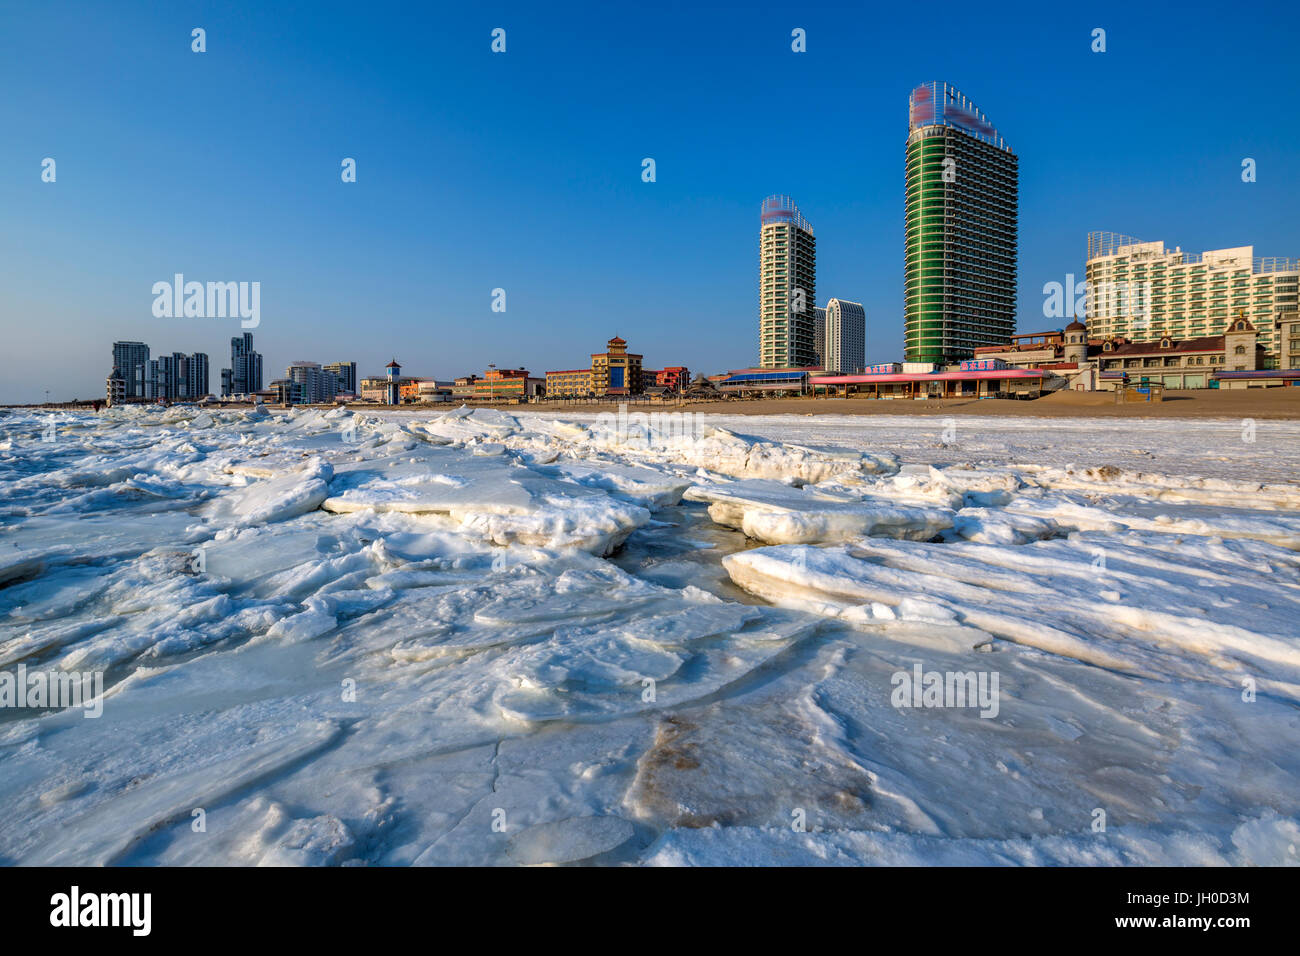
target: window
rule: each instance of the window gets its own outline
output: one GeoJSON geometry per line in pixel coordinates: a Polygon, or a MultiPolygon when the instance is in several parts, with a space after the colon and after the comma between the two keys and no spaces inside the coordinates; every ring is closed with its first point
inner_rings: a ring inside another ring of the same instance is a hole
{"type": "Polygon", "coordinates": [[[1234,350],[1234,354],[1239,355],[1245,355],[1245,347],[1241,345],[1237,345],[1234,350]]]}

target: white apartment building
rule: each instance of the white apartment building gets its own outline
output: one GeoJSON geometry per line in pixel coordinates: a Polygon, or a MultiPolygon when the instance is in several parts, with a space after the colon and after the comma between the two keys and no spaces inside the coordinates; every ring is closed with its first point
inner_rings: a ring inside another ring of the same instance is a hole
{"type": "Polygon", "coordinates": [[[763,201],[760,218],[760,366],[764,368],[796,368],[816,365],[815,320],[815,284],[816,260],[814,231],[788,196],[771,196],[763,201]]]}
{"type": "Polygon", "coordinates": [[[823,354],[823,366],[828,371],[854,374],[865,367],[865,311],[862,304],[838,298],[830,298],[825,308],[825,346],[823,354]]]}
{"type": "Polygon", "coordinates": [[[1255,257],[1253,245],[1197,253],[1166,249],[1163,241],[1147,242],[1114,233],[1089,233],[1086,272],[1089,290],[1086,321],[1090,337],[1103,339],[1121,337],[1137,342],[1164,339],[1191,339],[1222,334],[1230,321],[1243,312],[1256,329],[1271,368],[1288,367],[1296,360],[1284,354],[1284,330],[1300,319],[1297,315],[1300,259],[1255,257]]]}

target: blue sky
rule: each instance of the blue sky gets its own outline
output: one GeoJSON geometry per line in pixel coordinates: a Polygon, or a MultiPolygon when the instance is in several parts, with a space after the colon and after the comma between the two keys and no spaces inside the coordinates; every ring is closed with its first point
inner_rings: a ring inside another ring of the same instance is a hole
{"type": "Polygon", "coordinates": [[[536,370],[579,367],[616,332],[653,367],[680,363],[708,373],[753,363],[757,347],[758,204],[770,193],[790,193],[818,234],[818,303],[835,294],[866,304],[869,362],[901,357],[904,147],[909,89],[930,78],[953,82],[985,112],[1021,158],[1019,328],[1043,329],[1042,283],[1082,273],[1086,232],[1102,228],[1199,250],[1254,243],[1257,255],[1300,256],[1299,28],[1291,4],[1007,4],[990,13],[976,4],[502,4],[433,6],[366,4],[7,3],[0,8],[0,315],[0,402],[102,396],[114,339],[141,339],[159,352],[208,351],[215,391],[237,320],[153,317],[151,285],[178,272],[199,281],[260,281],[262,319],[254,337],[271,379],[291,360],[355,360],[370,375],[396,354],[408,374],[450,378],[495,364],[536,370]],[[340,182],[342,158],[357,159],[358,182],[340,182]],[[191,53],[191,28],[207,30],[207,53],[191,53]],[[490,52],[492,28],[507,30],[507,53],[490,52]],[[57,183],[40,182],[42,158],[57,160],[57,183]],[[1090,51],[1092,28],[1107,30],[1107,52],[1090,51]],[[657,183],[641,182],[642,158],[656,159],[657,183]],[[807,30],[807,53],[790,51],[793,28],[807,30]],[[1257,160],[1257,182],[1241,182],[1242,158],[1257,160]],[[507,312],[491,311],[491,291],[506,289],[507,312]]]}

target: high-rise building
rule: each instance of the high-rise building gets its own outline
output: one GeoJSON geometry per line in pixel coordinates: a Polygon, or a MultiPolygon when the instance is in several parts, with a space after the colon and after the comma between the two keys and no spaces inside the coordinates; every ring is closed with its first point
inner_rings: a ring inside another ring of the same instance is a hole
{"type": "Polygon", "coordinates": [[[1290,367],[1291,358],[1284,354],[1282,331],[1292,322],[1299,321],[1300,259],[1254,257],[1253,245],[1188,254],[1179,247],[1168,251],[1162,241],[1148,242],[1110,232],[1089,233],[1086,269],[1088,288],[1086,318],[1089,335],[1096,338],[1125,338],[1135,342],[1174,339],[1189,339],[1223,334],[1225,327],[1242,312],[1250,321],[1266,354],[1270,368],[1290,367]]]}
{"type": "Polygon", "coordinates": [[[174,354],[161,356],[156,363],[157,370],[154,381],[154,393],[151,397],[168,401],[173,401],[178,398],[183,388],[180,382],[180,377],[182,373],[181,364],[186,358],[182,353],[172,353],[174,354]]]}
{"type": "Polygon", "coordinates": [[[113,343],[113,366],[119,370],[123,380],[124,398],[145,398],[147,373],[150,360],[150,348],[146,343],[119,341],[113,343]]]}
{"type": "Polygon", "coordinates": [[[336,362],[324,366],[325,370],[334,373],[338,380],[339,387],[338,391],[355,395],[357,391],[356,362],[336,362]]]}
{"type": "Polygon", "coordinates": [[[816,245],[812,226],[804,219],[790,197],[775,195],[763,200],[760,215],[760,321],[759,365],[764,368],[808,367],[817,365],[815,334],[815,308],[816,245]]]}
{"type": "Polygon", "coordinates": [[[188,357],[186,380],[186,388],[187,396],[192,399],[203,398],[209,394],[209,359],[207,353],[194,353],[188,357]]]}
{"type": "Polygon", "coordinates": [[[172,388],[173,394],[169,397],[175,399],[188,399],[193,397],[189,391],[189,356],[184,353],[177,352],[172,354],[172,362],[174,373],[172,388]]]}
{"type": "Polygon", "coordinates": [[[293,362],[286,370],[286,381],[293,384],[294,401],[311,404],[321,404],[333,402],[337,394],[341,391],[339,377],[331,367],[323,368],[318,362],[293,362]]]}
{"type": "Polygon", "coordinates": [[[319,403],[322,390],[322,369],[319,363],[300,361],[293,363],[286,368],[285,380],[294,384],[293,394],[296,402],[309,403],[319,403]]]}
{"type": "Polygon", "coordinates": [[[1018,159],[995,128],[965,95],[946,83],[932,82],[917,87],[911,92],[906,159],[905,356],[909,362],[950,363],[971,357],[975,347],[1006,342],[1015,329],[1018,216],[1018,159]]]}
{"type": "Polygon", "coordinates": [[[826,328],[827,310],[817,306],[814,310],[814,346],[815,360],[814,364],[824,369],[829,367],[826,364],[826,328]]]}
{"type": "Polygon", "coordinates": [[[170,364],[170,356],[159,359],[151,359],[147,365],[145,375],[144,397],[152,400],[166,399],[168,390],[168,368],[170,364]]]}
{"type": "Polygon", "coordinates": [[[865,311],[862,304],[832,297],[825,306],[825,348],[823,366],[826,370],[844,373],[853,373],[865,368],[865,311]]]}
{"type": "Polygon", "coordinates": [[[223,396],[247,394],[261,390],[263,381],[262,356],[253,349],[253,333],[245,332],[241,336],[231,337],[231,367],[227,370],[222,370],[223,396]]]}

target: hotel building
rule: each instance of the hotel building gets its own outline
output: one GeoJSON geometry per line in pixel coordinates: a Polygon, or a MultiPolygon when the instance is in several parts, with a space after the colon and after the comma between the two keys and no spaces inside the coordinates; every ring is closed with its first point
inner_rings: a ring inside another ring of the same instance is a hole
{"type": "Polygon", "coordinates": [[[909,132],[906,149],[905,351],[907,362],[951,363],[970,358],[976,347],[1005,342],[1015,329],[1018,217],[1018,159],[995,128],[965,95],[946,83],[932,82],[914,88],[909,99],[909,132]]]}
{"type": "Polygon", "coordinates": [[[1127,382],[1140,386],[1158,384],[1167,389],[1191,389],[1235,387],[1265,387],[1292,382],[1299,374],[1269,373],[1266,369],[1267,353],[1244,310],[1220,329],[1218,334],[1181,339],[1167,335],[1151,340],[1135,341],[1123,336],[1094,338],[1085,324],[1076,319],[1062,330],[1014,335],[1008,344],[977,349],[976,358],[1017,368],[1044,371],[1049,382],[1059,377],[1065,380],[1065,387],[1074,390],[1112,390],[1127,382]]]}
{"type": "Polygon", "coordinates": [[[584,369],[558,370],[545,372],[547,397],[584,397],[592,394],[591,383],[591,368],[584,369]]]}
{"type": "Polygon", "coordinates": [[[1260,370],[1267,359],[1267,351],[1258,338],[1258,331],[1243,314],[1224,326],[1219,335],[1201,336],[1181,340],[1168,336],[1137,342],[1124,342],[1109,338],[1103,341],[1097,360],[1100,371],[1099,388],[1112,390],[1126,382],[1139,385],[1156,383],[1171,389],[1190,389],[1210,387],[1212,381],[1234,373],[1252,373],[1260,370]]]}
{"type": "Polygon", "coordinates": [[[1254,257],[1253,245],[1188,254],[1177,247],[1167,251],[1162,241],[1148,242],[1115,233],[1095,232],[1088,235],[1086,277],[1088,282],[1087,323],[1090,334],[1102,338],[1124,337],[1137,342],[1164,339],[1189,339],[1217,335],[1243,310],[1256,331],[1270,369],[1296,367],[1300,354],[1290,355],[1286,332],[1292,322],[1300,322],[1297,311],[1300,259],[1254,257]]]}
{"type": "Polygon", "coordinates": [[[616,396],[642,393],[645,386],[642,355],[628,352],[626,341],[616,336],[607,341],[607,353],[591,353],[591,366],[586,369],[554,370],[546,373],[545,389],[547,397],[616,396]]]}
{"type": "Polygon", "coordinates": [[[802,216],[790,197],[773,195],[763,201],[760,214],[760,242],[759,365],[763,368],[807,367],[817,365],[815,315],[816,246],[812,227],[802,216]]]}
{"type": "Polygon", "coordinates": [[[825,306],[825,342],[821,365],[828,372],[850,373],[860,371],[865,365],[865,311],[862,304],[832,297],[825,306]]]}

